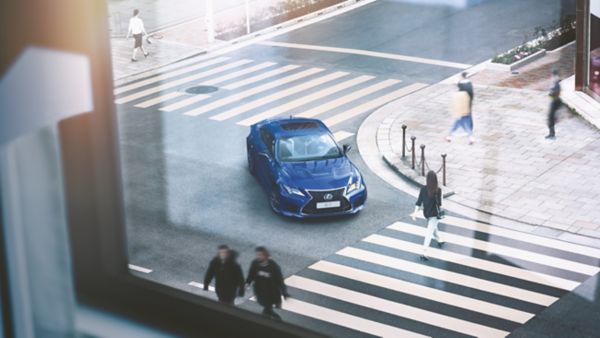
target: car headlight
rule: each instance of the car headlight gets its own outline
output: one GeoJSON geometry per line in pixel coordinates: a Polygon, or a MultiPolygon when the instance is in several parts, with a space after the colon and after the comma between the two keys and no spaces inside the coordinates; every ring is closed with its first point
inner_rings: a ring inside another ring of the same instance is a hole
{"type": "Polygon", "coordinates": [[[281,185],[286,192],[291,195],[294,195],[305,196],[303,192],[300,190],[296,188],[291,187],[284,184],[281,184],[281,185]]]}
{"type": "Polygon", "coordinates": [[[360,176],[353,181],[350,181],[350,182],[347,187],[346,192],[347,193],[349,193],[360,188],[361,186],[361,181],[360,176]]]}

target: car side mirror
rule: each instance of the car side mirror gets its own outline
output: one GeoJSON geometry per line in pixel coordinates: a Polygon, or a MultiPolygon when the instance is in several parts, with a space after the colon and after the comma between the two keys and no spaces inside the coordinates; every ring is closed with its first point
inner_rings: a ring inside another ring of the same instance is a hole
{"type": "Polygon", "coordinates": [[[352,147],[349,145],[348,144],[344,144],[342,147],[343,153],[346,154],[350,151],[352,147]]]}

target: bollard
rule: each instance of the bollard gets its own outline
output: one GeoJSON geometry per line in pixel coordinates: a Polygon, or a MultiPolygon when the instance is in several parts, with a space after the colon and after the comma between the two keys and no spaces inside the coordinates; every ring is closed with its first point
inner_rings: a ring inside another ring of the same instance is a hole
{"type": "Polygon", "coordinates": [[[407,126],[406,125],[402,125],[402,158],[405,158],[406,142],[406,130],[407,126]]]}
{"type": "Polygon", "coordinates": [[[425,146],[423,143],[421,146],[420,144],[421,152],[421,175],[424,176],[425,176],[425,146]]]}
{"type": "Polygon", "coordinates": [[[445,154],[441,154],[442,159],[442,163],[443,181],[443,186],[446,186],[446,158],[447,154],[443,153],[445,154]]]}
{"type": "Polygon", "coordinates": [[[411,136],[411,140],[412,146],[411,144],[412,162],[412,168],[414,171],[415,167],[415,159],[416,155],[415,154],[415,142],[416,138],[415,136],[411,136]]]}

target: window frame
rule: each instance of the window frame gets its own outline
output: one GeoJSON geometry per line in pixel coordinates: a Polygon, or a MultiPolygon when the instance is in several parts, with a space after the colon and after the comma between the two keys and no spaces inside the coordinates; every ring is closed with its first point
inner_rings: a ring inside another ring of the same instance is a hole
{"type": "MultiPolygon", "coordinates": [[[[72,31],[82,32],[75,41],[69,40],[77,49],[66,43],[66,47],[89,56],[93,89],[94,111],[68,118],[59,123],[59,127],[67,213],[74,281],[78,301],[89,306],[114,313],[176,335],[218,337],[268,336],[287,337],[325,337],[320,334],[298,326],[271,320],[259,314],[222,304],[200,296],[135,276],[128,270],[127,243],[124,212],[116,110],[113,93],[112,65],[107,14],[107,0],[83,2],[76,0],[60,0],[73,6],[69,11],[63,11],[66,23],[72,31]],[[78,13],[81,17],[71,21],[73,13],[78,13]]],[[[32,5],[33,0],[21,0],[32,5]]],[[[65,48],[58,43],[55,48],[65,48]]],[[[60,19],[57,13],[53,20],[60,19]]]]}

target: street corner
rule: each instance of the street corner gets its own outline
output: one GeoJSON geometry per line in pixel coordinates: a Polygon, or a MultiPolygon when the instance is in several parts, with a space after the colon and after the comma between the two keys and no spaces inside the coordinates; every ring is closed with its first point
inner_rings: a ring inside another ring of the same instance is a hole
{"type": "Polygon", "coordinates": [[[447,190],[452,192],[450,200],[477,210],[522,222],[600,238],[600,225],[595,221],[598,202],[589,196],[596,196],[600,186],[597,182],[579,183],[590,176],[600,164],[598,153],[600,132],[580,118],[565,111],[557,127],[560,131],[560,137],[551,141],[544,138],[546,130],[546,112],[549,102],[546,92],[475,84],[475,98],[473,104],[474,144],[465,133],[456,133],[449,142],[447,137],[454,121],[450,112],[452,96],[457,90],[455,85],[437,84],[383,106],[378,112],[384,115],[377,130],[377,145],[381,155],[388,166],[404,179],[418,186],[425,184],[424,173],[433,170],[444,176],[447,190]]]}

